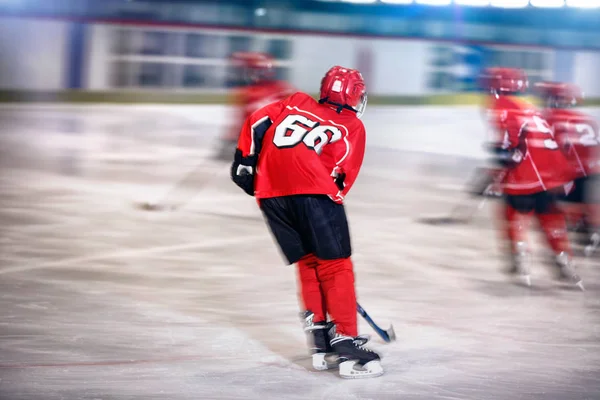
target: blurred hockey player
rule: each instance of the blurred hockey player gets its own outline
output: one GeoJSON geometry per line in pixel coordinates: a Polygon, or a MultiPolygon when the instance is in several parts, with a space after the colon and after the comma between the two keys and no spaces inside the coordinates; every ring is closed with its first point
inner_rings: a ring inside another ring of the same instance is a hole
{"type": "Polygon", "coordinates": [[[560,150],[550,126],[533,105],[517,95],[527,91],[528,81],[524,71],[505,68],[491,68],[486,71],[482,83],[489,92],[487,103],[489,122],[498,135],[495,150],[498,162],[504,169],[501,182],[505,200],[503,217],[510,246],[511,263],[510,274],[520,274],[530,285],[530,274],[526,259],[528,249],[526,234],[531,216],[536,215],[554,254],[559,278],[569,279],[583,290],[583,285],[573,266],[572,256],[567,234],[565,217],[557,205],[557,198],[565,193],[572,184],[575,174],[569,162],[560,150]]]}
{"type": "Polygon", "coordinates": [[[232,69],[229,74],[236,80],[231,83],[237,87],[233,96],[233,102],[235,109],[234,123],[229,127],[221,141],[217,157],[229,161],[234,154],[239,134],[239,126],[254,112],[266,105],[286,98],[295,92],[291,85],[284,81],[275,80],[274,60],[269,54],[250,52],[241,52],[232,54],[231,63],[232,69]]]}
{"type": "Polygon", "coordinates": [[[374,377],[383,374],[379,355],[363,346],[368,339],[357,335],[357,306],[349,229],[343,204],[344,198],[355,182],[362,164],[365,150],[365,128],[359,117],[364,111],[367,99],[363,76],[356,70],[337,66],[331,68],[321,81],[319,102],[304,93],[298,92],[286,99],[259,109],[247,119],[242,129],[231,170],[232,180],[248,194],[256,197],[270,230],[289,264],[297,264],[300,297],[306,312],[303,316],[305,327],[313,344],[313,367],[320,370],[339,366],[339,376],[346,378],[374,377]],[[338,356],[333,364],[326,355],[338,356]]]}
{"type": "Polygon", "coordinates": [[[567,207],[567,215],[571,216],[572,225],[577,227],[583,231],[586,237],[586,243],[596,248],[599,240],[598,229],[600,225],[598,209],[597,186],[600,181],[600,137],[598,123],[591,117],[573,108],[583,101],[583,94],[577,86],[563,83],[543,82],[536,85],[537,90],[545,105],[543,113],[545,118],[553,128],[558,143],[564,151],[576,172],[575,188],[563,199],[574,206],[567,207]]]}

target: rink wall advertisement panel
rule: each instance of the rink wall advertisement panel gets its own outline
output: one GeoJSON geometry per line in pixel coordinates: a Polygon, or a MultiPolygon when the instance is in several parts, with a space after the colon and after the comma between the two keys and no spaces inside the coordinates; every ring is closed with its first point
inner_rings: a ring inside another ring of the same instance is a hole
{"type": "MultiPolygon", "coordinates": [[[[276,54],[279,75],[288,80],[301,90],[315,93],[323,72],[332,65],[340,64],[361,69],[367,81],[371,98],[383,98],[383,102],[399,104],[406,103],[416,104],[429,103],[429,97],[472,92],[476,86],[475,78],[486,65],[509,65],[525,68],[533,80],[548,79],[571,80],[581,85],[589,97],[600,97],[600,76],[596,72],[600,59],[600,52],[551,49],[547,48],[473,44],[460,44],[399,38],[371,38],[334,35],[287,34],[201,28],[95,23],[77,28],[73,22],[2,17],[0,21],[0,48],[4,55],[0,62],[0,91],[23,91],[58,92],[74,89],[106,94],[94,97],[80,92],[76,95],[56,96],[57,99],[118,101],[121,93],[129,93],[126,99],[134,101],[148,93],[157,101],[220,101],[230,85],[227,69],[227,55],[236,50],[270,51],[276,54]]],[[[473,97],[461,96],[451,101],[462,102],[473,97]]],[[[447,97],[440,101],[435,97],[433,103],[445,103],[447,97]]],[[[2,97],[10,100],[11,94],[2,97]]]]}
{"type": "MultiPolygon", "coordinates": [[[[388,39],[373,39],[338,37],[331,36],[325,37],[306,35],[289,35],[260,33],[252,35],[253,41],[244,49],[262,51],[266,50],[261,42],[280,40],[287,42],[289,49],[289,57],[277,61],[278,66],[285,70],[285,77],[301,90],[312,92],[318,89],[318,85],[324,72],[333,65],[342,65],[362,69],[370,87],[370,93],[390,96],[397,95],[419,96],[426,93],[427,71],[421,67],[427,65],[428,48],[431,43],[388,39]]],[[[114,25],[98,24],[91,29],[90,53],[91,61],[86,73],[88,90],[115,90],[115,79],[126,80],[125,88],[129,89],[139,87],[136,83],[139,79],[130,75],[146,63],[178,64],[182,68],[195,67],[206,67],[206,82],[213,78],[208,68],[225,69],[227,62],[226,55],[235,50],[238,44],[218,44],[219,57],[193,57],[183,54],[162,56],[138,54],[115,54],[115,30],[120,28],[114,25]],[[121,79],[119,75],[127,75],[121,79]]],[[[176,34],[203,33],[215,40],[241,39],[248,37],[248,32],[216,30],[195,30],[177,28],[165,29],[167,32],[176,34]]],[[[185,83],[164,86],[186,91],[211,92],[226,89],[222,84],[208,84],[204,87],[186,87],[185,83]]],[[[145,28],[126,28],[131,31],[143,32],[145,28]]]]}

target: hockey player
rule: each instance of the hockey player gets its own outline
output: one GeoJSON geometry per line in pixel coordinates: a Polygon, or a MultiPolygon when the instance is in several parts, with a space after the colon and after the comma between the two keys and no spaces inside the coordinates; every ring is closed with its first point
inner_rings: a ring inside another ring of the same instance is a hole
{"type": "Polygon", "coordinates": [[[552,129],[533,105],[520,98],[517,94],[526,92],[528,85],[527,77],[522,70],[503,68],[491,68],[486,71],[483,81],[484,86],[490,93],[487,103],[489,122],[498,135],[497,145],[495,151],[499,162],[505,169],[501,180],[503,192],[505,196],[504,219],[510,245],[511,265],[509,272],[513,274],[520,273],[528,284],[530,284],[529,269],[525,262],[527,251],[526,233],[530,216],[535,215],[539,221],[555,257],[559,278],[570,279],[581,288],[583,287],[581,280],[574,270],[567,233],[565,217],[557,206],[557,197],[564,194],[566,189],[574,178],[574,172],[555,140],[552,129]]]}
{"type": "Polygon", "coordinates": [[[274,59],[269,55],[264,53],[248,52],[239,52],[232,55],[231,60],[233,76],[236,80],[231,84],[240,85],[234,92],[233,99],[236,115],[233,119],[237,122],[229,128],[221,141],[218,158],[230,160],[235,151],[239,133],[239,126],[255,111],[266,105],[284,99],[296,91],[287,82],[275,80],[274,59]]]}
{"type": "Polygon", "coordinates": [[[356,180],[363,161],[365,146],[365,128],[359,117],[364,111],[367,99],[364,79],[357,70],[337,66],[330,69],[321,82],[319,103],[304,93],[298,92],[286,99],[262,108],[251,115],[243,126],[231,170],[232,180],[248,194],[256,197],[268,225],[283,254],[289,264],[297,264],[300,294],[304,308],[305,329],[313,341],[313,367],[320,370],[337,366],[324,357],[332,352],[338,359],[340,376],[346,378],[374,377],[383,373],[378,354],[363,347],[367,340],[357,335],[357,306],[349,229],[343,204],[344,198],[356,180]],[[328,313],[332,321],[327,321],[328,313]]]}
{"type": "Polygon", "coordinates": [[[536,85],[537,90],[545,105],[543,113],[545,118],[553,128],[557,141],[576,171],[575,187],[564,200],[575,205],[567,208],[574,222],[581,222],[583,230],[592,245],[598,241],[597,232],[600,225],[595,189],[600,177],[600,136],[597,122],[591,117],[573,109],[577,105],[583,100],[583,94],[577,86],[561,83],[543,82],[536,85]]]}

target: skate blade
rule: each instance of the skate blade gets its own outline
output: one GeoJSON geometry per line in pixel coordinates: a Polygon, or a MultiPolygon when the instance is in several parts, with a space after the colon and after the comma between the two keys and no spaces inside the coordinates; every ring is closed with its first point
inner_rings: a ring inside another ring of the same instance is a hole
{"type": "Polygon", "coordinates": [[[339,374],[341,378],[348,379],[353,379],[372,378],[380,376],[384,374],[380,361],[375,360],[369,362],[362,366],[356,366],[357,361],[348,361],[342,362],[339,366],[339,374]]]}
{"type": "Polygon", "coordinates": [[[171,211],[175,210],[176,207],[172,205],[168,205],[155,202],[134,202],[134,208],[136,208],[145,211],[171,211]]]}
{"type": "Polygon", "coordinates": [[[582,281],[581,280],[577,282],[576,283],[575,285],[583,292],[585,292],[585,288],[582,281]]]}
{"type": "Polygon", "coordinates": [[[339,364],[335,355],[333,359],[327,359],[328,353],[316,353],[312,355],[312,365],[315,370],[321,371],[336,368],[339,364]]]}

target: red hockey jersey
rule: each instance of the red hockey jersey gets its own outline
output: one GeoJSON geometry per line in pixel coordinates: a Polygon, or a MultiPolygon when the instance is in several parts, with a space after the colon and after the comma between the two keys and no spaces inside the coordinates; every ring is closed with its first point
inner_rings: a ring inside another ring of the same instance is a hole
{"type": "Polygon", "coordinates": [[[232,130],[228,132],[228,140],[237,140],[239,133],[239,126],[253,113],[263,107],[274,102],[285,99],[296,91],[291,85],[283,81],[265,81],[241,88],[236,91],[234,95],[236,110],[236,114],[235,119],[237,122],[232,130]]]}
{"type": "Polygon", "coordinates": [[[568,159],[574,167],[578,178],[600,173],[600,134],[598,124],[590,117],[584,114],[571,109],[549,109],[545,111],[544,116],[554,130],[556,139],[559,144],[564,149],[568,159]]]}
{"type": "Polygon", "coordinates": [[[490,123],[498,135],[498,140],[503,149],[511,151],[513,155],[512,160],[517,164],[507,169],[502,185],[504,193],[511,195],[526,195],[557,188],[566,184],[575,179],[575,172],[565,155],[560,150],[551,128],[547,122],[532,104],[513,96],[492,97],[489,106],[490,123]]]}
{"type": "Polygon", "coordinates": [[[257,167],[255,173],[255,197],[259,199],[291,195],[308,194],[320,194],[327,195],[334,201],[341,204],[357,177],[363,161],[366,141],[364,125],[354,112],[345,109],[338,113],[328,105],[320,104],[307,94],[298,92],[284,100],[269,105],[253,113],[245,122],[238,141],[238,147],[244,158],[258,154],[257,167]],[[333,179],[345,173],[344,186],[341,191],[333,179]],[[258,142],[254,139],[262,135],[262,141],[258,142]]]}

